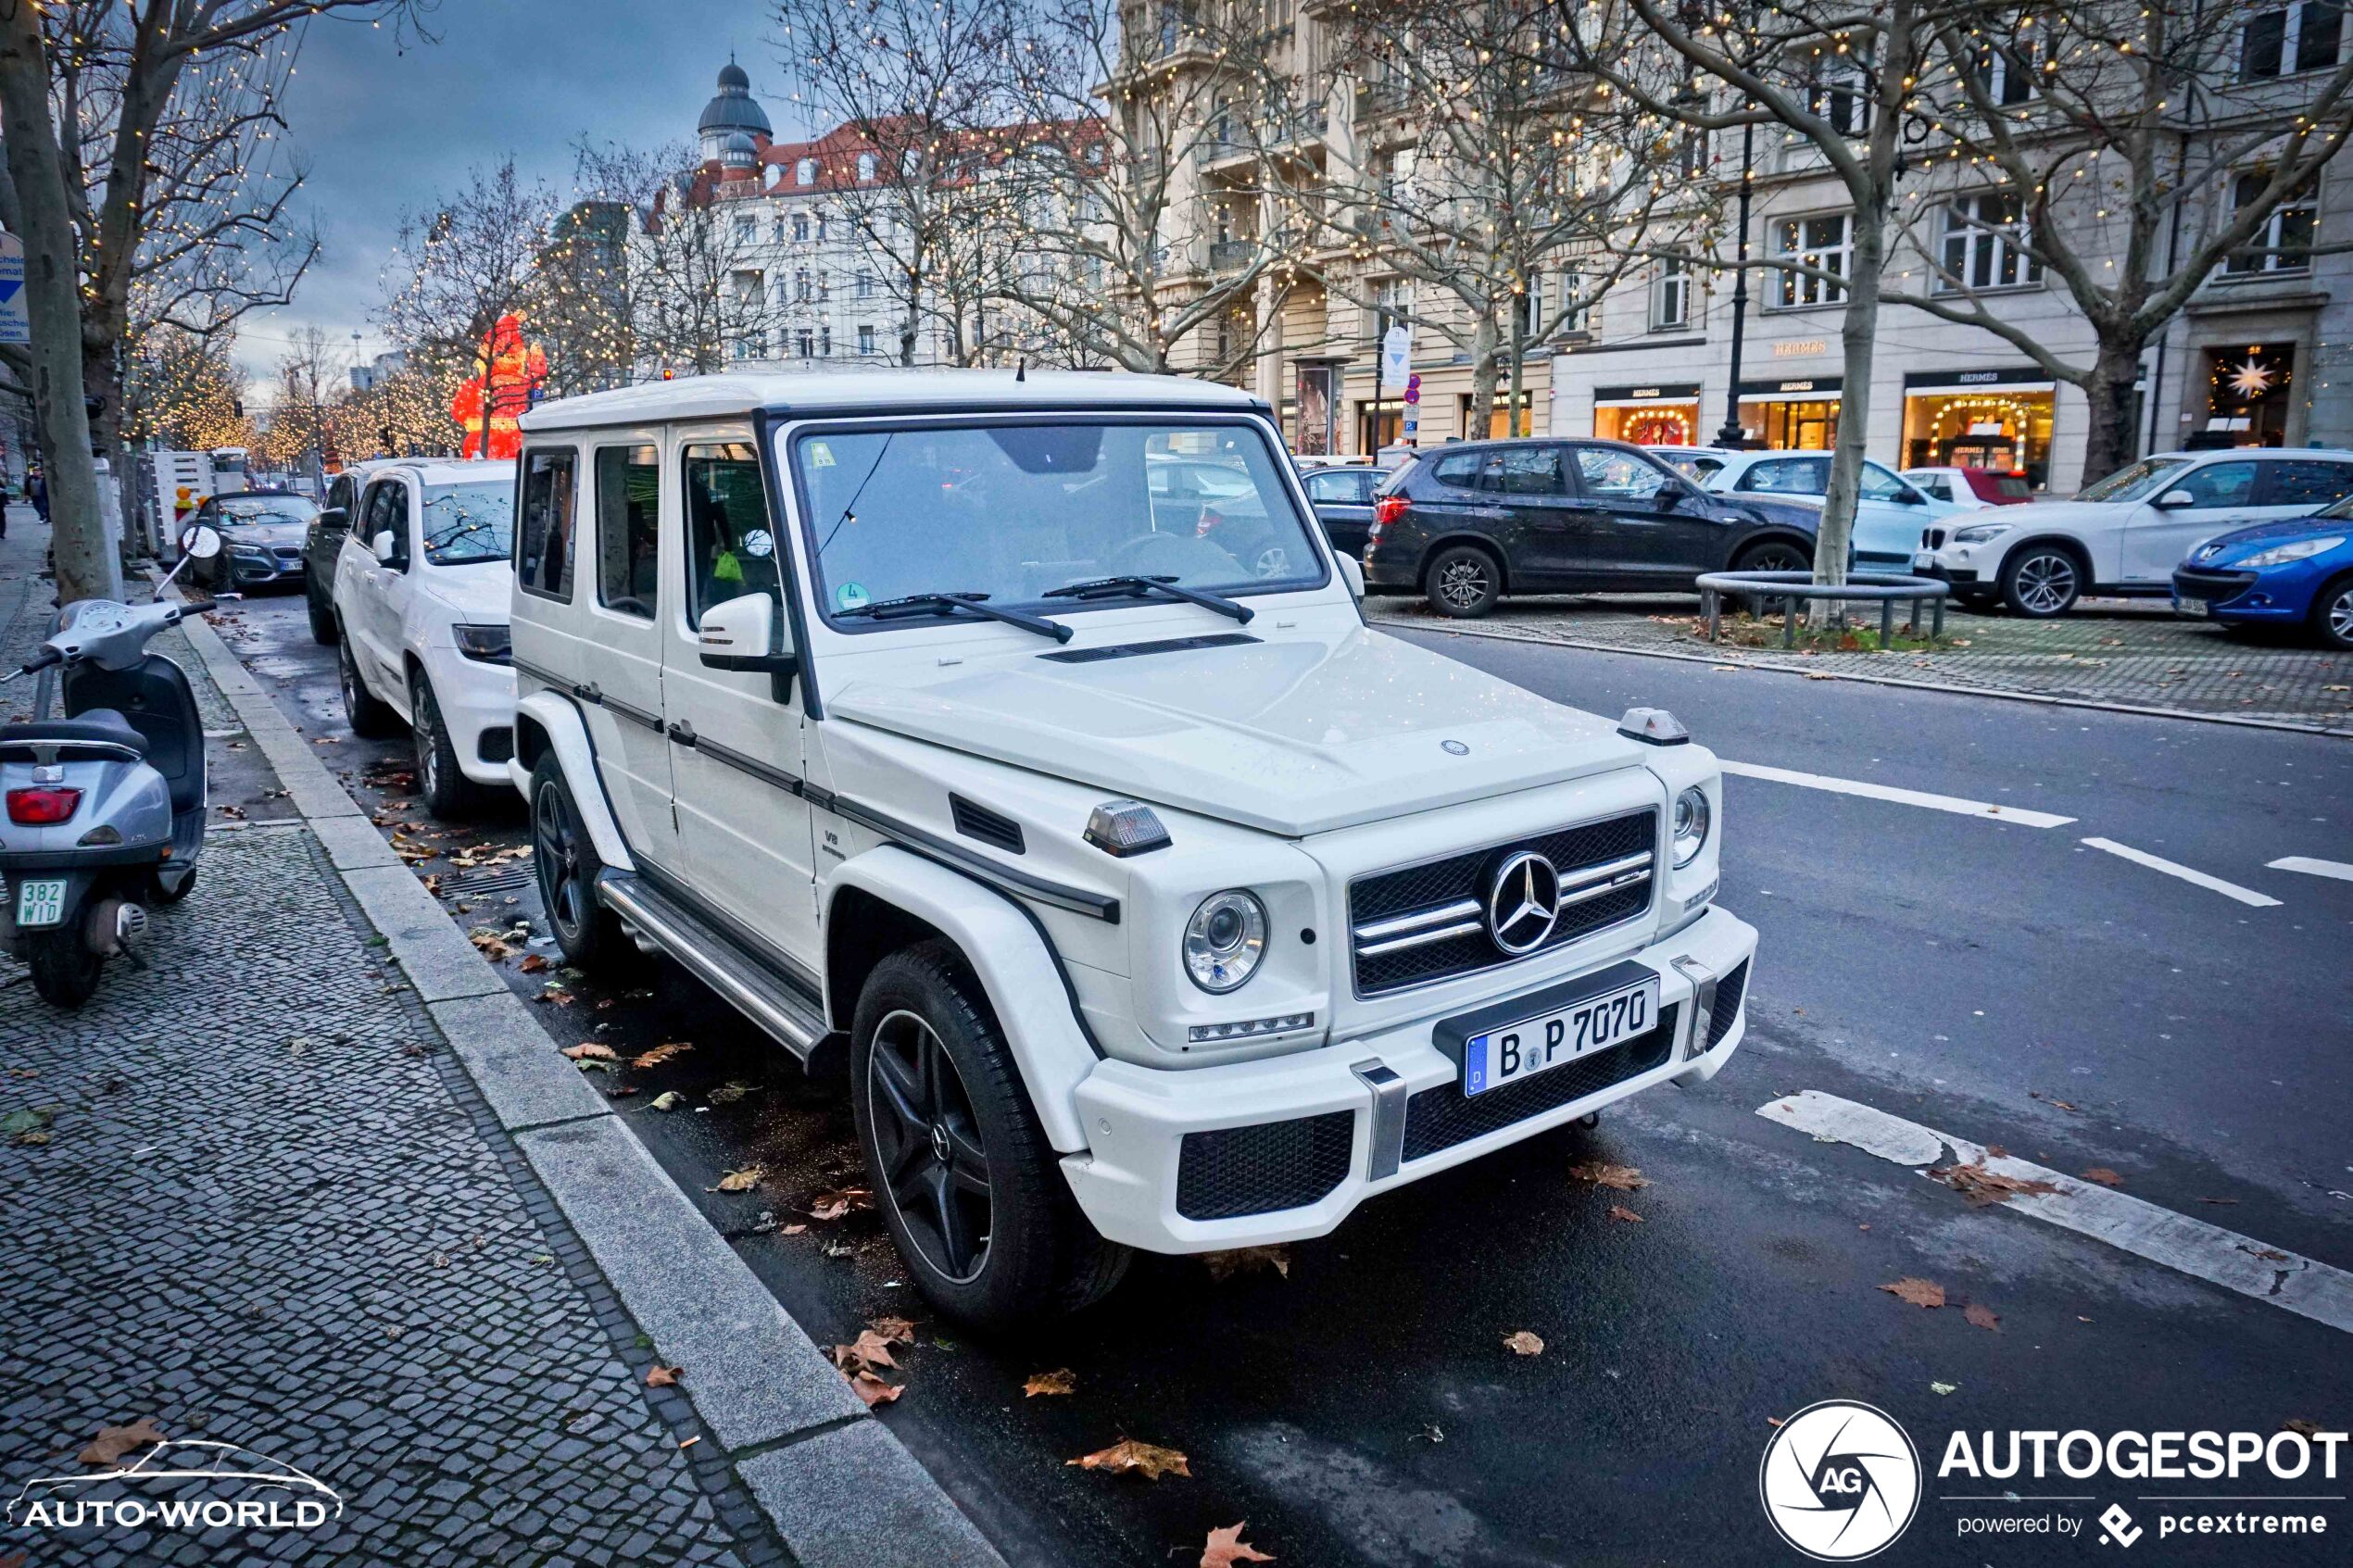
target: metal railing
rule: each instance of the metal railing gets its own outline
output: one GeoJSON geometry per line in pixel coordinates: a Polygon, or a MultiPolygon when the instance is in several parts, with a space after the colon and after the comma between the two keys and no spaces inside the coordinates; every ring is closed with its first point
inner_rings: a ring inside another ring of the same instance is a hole
{"type": "Polygon", "coordinates": [[[1752,600],[1767,610],[1776,599],[1783,605],[1782,646],[1794,646],[1798,600],[1841,605],[1855,601],[1876,601],[1881,608],[1880,646],[1884,649],[1893,638],[1894,608],[1899,602],[1910,605],[1906,629],[1918,635],[1922,603],[1932,606],[1931,639],[1944,635],[1944,607],[1951,586],[1941,580],[1892,573],[1862,573],[1837,586],[1815,583],[1811,571],[1730,571],[1701,574],[1697,579],[1708,642],[1719,641],[1722,597],[1727,594],[1752,600]]]}

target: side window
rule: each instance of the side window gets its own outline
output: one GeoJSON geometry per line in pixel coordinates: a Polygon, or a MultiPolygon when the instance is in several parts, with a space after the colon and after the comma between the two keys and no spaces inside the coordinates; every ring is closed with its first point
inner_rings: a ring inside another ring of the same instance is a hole
{"type": "Polygon", "coordinates": [[[599,603],[607,608],[651,621],[656,617],[658,575],[659,449],[653,445],[599,446],[594,459],[594,488],[599,603]]]}
{"type": "Polygon", "coordinates": [[[345,510],[348,519],[348,510],[353,501],[353,482],[348,476],[338,476],[330,486],[323,508],[340,508],[345,510]]]}
{"type": "Polygon", "coordinates": [[[1663,468],[1632,453],[1606,447],[1579,446],[1575,450],[1580,487],[1586,499],[1603,503],[1648,501],[1673,480],[1663,468]]]}
{"type": "Polygon", "coordinates": [[[575,526],[577,454],[571,448],[531,450],[524,455],[522,476],[522,518],[515,534],[515,570],[518,585],[528,594],[570,602],[573,585],[573,546],[575,526]]]}
{"type": "Polygon", "coordinates": [[[1866,461],[1863,468],[1859,487],[1861,498],[1877,501],[1893,501],[1905,487],[1896,475],[1876,464],[1866,461]]]}
{"type": "Polygon", "coordinates": [[[405,486],[395,481],[384,481],[373,485],[367,494],[365,537],[371,551],[379,533],[389,533],[394,540],[391,558],[383,564],[406,572],[409,560],[409,519],[405,486]]]}
{"type": "Polygon", "coordinates": [[[1483,454],[1477,452],[1453,454],[1437,461],[1431,470],[1436,483],[1456,488],[1474,489],[1478,487],[1483,454]]]}
{"type": "Polygon", "coordinates": [[[1352,476],[1343,472],[1321,471],[1309,475],[1306,487],[1312,501],[1336,503],[1354,501],[1357,497],[1352,476]]]}
{"type": "Polygon", "coordinates": [[[2296,506],[2316,508],[2327,506],[2353,492],[2353,464],[2299,459],[2271,462],[2264,466],[2265,485],[2262,503],[2267,506],[2296,506]]]}
{"type": "Polygon", "coordinates": [[[698,625],[703,611],[713,605],[750,593],[765,593],[781,605],[778,569],[756,450],[749,443],[722,442],[687,445],[682,455],[690,624],[698,625]]]}
{"type": "Polygon", "coordinates": [[[1738,485],[1743,490],[1766,493],[1818,495],[1826,494],[1828,460],[1818,458],[1791,458],[1758,462],[1750,468],[1738,485]]]}
{"type": "Polygon", "coordinates": [[[2249,505],[2254,495],[2259,465],[2252,461],[2216,462],[2197,469],[2166,488],[2160,495],[2184,490],[2192,496],[2191,505],[2198,507],[2227,507],[2249,505]]]}
{"type": "Polygon", "coordinates": [[[1908,482],[1931,500],[1951,502],[1956,499],[1949,480],[1942,477],[1928,479],[1915,477],[1908,482]]]}
{"type": "Polygon", "coordinates": [[[1532,447],[1513,447],[1503,449],[1493,473],[1494,487],[1508,495],[1559,495],[1566,493],[1559,447],[1547,445],[1532,447]]]}

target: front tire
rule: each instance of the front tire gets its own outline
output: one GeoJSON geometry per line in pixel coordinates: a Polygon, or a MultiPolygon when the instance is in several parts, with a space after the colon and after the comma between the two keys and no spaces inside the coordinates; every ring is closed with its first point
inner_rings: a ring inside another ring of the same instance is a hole
{"type": "Polygon", "coordinates": [[[70,919],[57,927],[24,933],[20,942],[36,993],[53,1006],[69,1010],[80,1009],[95,991],[104,960],[90,948],[82,937],[83,910],[78,908],[70,919]]]}
{"type": "Polygon", "coordinates": [[[548,924],[567,962],[579,969],[613,968],[635,955],[635,946],[623,930],[617,916],[600,902],[595,890],[603,867],[552,750],[536,764],[531,781],[531,824],[534,867],[548,924]]]}
{"type": "Polygon", "coordinates": [[[429,810],[437,817],[451,818],[464,816],[481,809],[483,790],[464,775],[427,676],[421,671],[412,675],[410,695],[417,784],[429,810]]]}
{"type": "Polygon", "coordinates": [[[1126,1271],[1130,1251],[1096,1235],[1077,1209],[975,975],[951,944],[936,940],[893,953],[876,965],[862,988],[853,1022],[850,1063],[853,1110],[862,1147],[894,1243],[925,1295],[941,1312],[983,1329],[1002,1330],[1079,1311],[1109,1293],[1126,1271]]]}
{"type": "Polygon", "coordinates": [[[321,646],[334,646],[340,640],[340,630],[331,604],[322,600],[316,587],[307,583],[305,590],[309,630],[315,643],[321,646]]]}
{"type": "Polygon", "coordinates": [[[1502,595],[1501,563],[1489,551],[1475,546],[1453,546],[1441,550],[1430,560],[1424,575],[1424,595],[1433,608],[1442,615],[1459,619],[1478,618],[1490,612],[1502,595]]]}
{"type": "Polygon", "coordinates": [[[2030,619],[2050,619],[2062,615],[2074,607],[2082,590],[2086,575],[2082,562],[2070,549],[2055,545],[2031,545],[2013,552],[2001,570],[2000,585],[2001,597],[2012,613],[2030,619]]]}
{"type": "Polygon", "coordinates": [[[348,721],[354,734],[364,738],[381,738],[396,733],[399,727],[399,715],[368,691],[347,636],[341,640],[337,659],[340,686],[348,721]]]}
{"type": "Polygon", "coordinates": [[[2317,640],[2324,646],[2339,650],[2353,650],[2353,575],[2347,575],[2325,585],[2314,600],[2310,612],[2310,626],[2317,640]]]}

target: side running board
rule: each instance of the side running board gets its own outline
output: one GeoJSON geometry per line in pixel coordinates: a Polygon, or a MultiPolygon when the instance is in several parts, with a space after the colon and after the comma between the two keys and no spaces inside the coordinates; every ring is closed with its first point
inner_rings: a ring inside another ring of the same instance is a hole
{"type": "Polygon", "coordinates": [[[722,934],[636,875],[607,869],[597,883],[598,897],[626,923],[706,983],[804,1062],[826,1034],[826,1024],[809,1002],[722,934]]]}

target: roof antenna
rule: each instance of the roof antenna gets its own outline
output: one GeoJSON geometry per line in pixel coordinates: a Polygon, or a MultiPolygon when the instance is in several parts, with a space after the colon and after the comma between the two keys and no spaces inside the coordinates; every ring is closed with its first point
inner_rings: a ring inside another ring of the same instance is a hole
{"type": "Polygon", "coordinates": [[[1017,360],[1016,375],[1015,379],[1017,383],[1026,382],[1026,357],[1017,360]]]}

